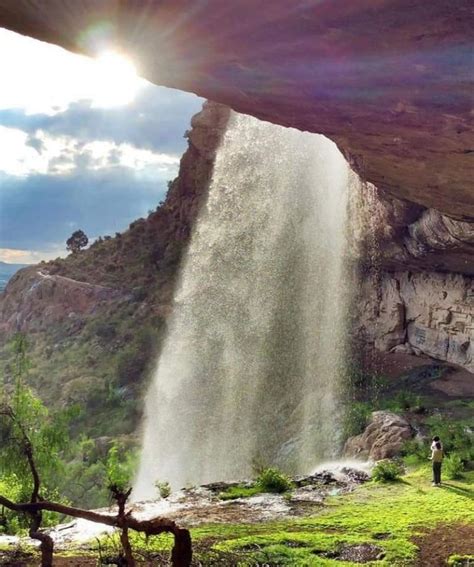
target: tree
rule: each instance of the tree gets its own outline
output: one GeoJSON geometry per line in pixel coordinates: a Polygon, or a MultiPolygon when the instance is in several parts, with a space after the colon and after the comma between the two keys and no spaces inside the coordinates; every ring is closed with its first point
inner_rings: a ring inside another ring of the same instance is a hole
{"type": "Polygon", "coordinates": [[[15,493],[20,503],[15,502],[0,493],[0,505],[28,518],[29,536],[40,541],[41,567],[52,567],[54,543],[51,537],[42,530],[45,512],[66,515],[119,528],[123,552],[123,564],[131,567],[135,566],[128,534],[130,529],[150,535],[156,535],[166,532],[173,534],[175,540],[170,563],[175,567],[189,567],[192,557],[191,534],[170,520],[160,517],[145,521],[136,520],[126,508],[127,501],[131,492],[130,467],[119,454],[120,448],[115,444],[110,451],[107,464],[108,487],[118,507],[117,515],[100,514],[49,500],[51,493],[47,480],[54,479],[53,471],[59,469],[61,464],[60,453],[67,443],[68,411],[52,415],[42,403],[23,382],[29,363],[26,355],[27,343],[25,337],[19,334],[13,340],[13,348],[15,356],[14,375],[14,387],[9,394],[4,390],[0,403],[0,470],[7,476],[14,477],[19,486],[15,493]]]}
{"type": "Polygon", "coordinates": [[[86,247],[89,241],[87,235],[81,230],[76,230],[66,242],[67,249],[73,253],[79,252],[82,248],[86,247]]]}

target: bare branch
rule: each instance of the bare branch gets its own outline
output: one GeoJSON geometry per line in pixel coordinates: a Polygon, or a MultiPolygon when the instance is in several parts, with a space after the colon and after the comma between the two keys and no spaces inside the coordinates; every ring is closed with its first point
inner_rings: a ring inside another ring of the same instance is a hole
{"type": "Polygon", "coordinates": [[[119,517],[81,509],[53,502],[45,501],[41,501],[33,503],[15,503],[0,495],[0,504],[16,512],[32,513],[43,510],[55,512],[69,516],[75,517],[106,525],[123,529],[125,527],[146,534],[147,536],[158,535],[165,532],[173,534],[175,542],[172,552],[171,562],[174,567],[187,567],[191,564],[192,554],[191,538],[189,530],[181,528],[173,521],[163,518],[156,518],[149,520],[139,521],[130,514],[126,514],[119,521],[119,517]]]}

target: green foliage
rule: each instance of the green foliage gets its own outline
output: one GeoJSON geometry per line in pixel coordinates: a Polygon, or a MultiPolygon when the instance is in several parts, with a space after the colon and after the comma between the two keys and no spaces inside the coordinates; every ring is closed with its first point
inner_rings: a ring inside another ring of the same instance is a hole
{"type": "MultiPolygon", "coordinates": [[[[0,494],[13,502],[17,502],[21,501],[21,495],[22,487],[15,475],[4,475],[0,480],[0,494]]],[[[15,534],[20,533],[22,526],[19,515],[16,513],[11,511],[6,508],[2,508],[0,512],[0,534],[15,534]]]]}
{"type": "MultiPolygon", "coordinates": [[[[77,412],[77,408],[71,408],[66,411],[51,413],[39,398],[35,396],[31,389],[24,385],[24,378],[29,366],[29,361],[26,355],[27,341],[22,335],[16,335],[13,339],[12,347],[15,357],[15,386],[13,392],[4,391],[0,406],[0,480],[3,485],[12,486],[7,492],[14,500],[22,502],[29,501],[33,493],[34,484],[30,457],[40,478],[42,498],[60,500],[56,488],[56,481],[65,468],[60,454],[68,446],[68,422],[77,412]]],[[[43,525],[51,525],[57,522],[58,516],[49,512],[43,514],[43,525]]],[[[7,522],[8,530],[14,530],[25,525],[21,517],[17,523],[7,522]]]]}
{"type": "Polygon", "coordinates": [[[474,435],[463,423],[452,421],[441,416],[433,416],[427,419],[426,423],[429,429],[430,436],[436,435],[440,437],[443,447],[444,453],[449,456],[451,453],[455,453],[465,462],[474,460],[474,435]]]}
{"type": "Polygon", "coordinates": [[[255,485],[251,486],[237,485],[239,486],[233,486],[220,493],[219,494],[219,499],[224,500],[233,500],[243,498],[247,498],[261,493],[262,491],[259,486],[255,485]]]}
{"type": "MultiPolygon", "coordinates": [[[[407,453],[403,458],[403,462],[406,467],[411,468],[418,466],[421,462],[426,459],[426,455],[424,460],[422,460],[419,454],[413,453],[407,453]]],[[[404,451],[406,450],[405,448],[404,451]]]]}
{"type": "Polygon", "coordinates": [[[343,425],[343,435],[345,439],[359,434],[363,432],[368,422],[372,410],[370,404],[366,402],[353,402],[347,409],[344,416],[343,425]]]}
{"type": "Polygon", "coordinates": [[[403,473],[403,468],[398,462],[386,459],[377,462],[372,471],[371,477],[374,481],[379,482],[391,482],[399,480],[403,473]]]}
{"type": "Polygon", "coordinates": [[[171,493],[171,486],[169,482],[156,480],[154,484],[160,496],[160,497],[165,499],[169,497],[171,493]]]}
{"type": "Polygon", "coordinates": [[[123,446],[116,442],[115,442],[109,450],[106,465],[107,481],[109,490],[113,488],[121,492],[127,492],[131,487],[134,472],[135,462],[131,454],[126,452],[123,446]]]}
{"type": "Polygon", "coordinates": [[[345,388],[345,396],[348,401],[356,400],[369,402],[374,405],[385,390],[387,386],[387,382],[385,378],[378,374],[364,371],[360,365],[356,364],[352,364],[348,368],[344,382],[345,388]]]}
{"type": "Polygon", "coordinates": [[[223,524],[199,527],[192,530],[192,536],[196,551],[196,560],[204,564],[253,566],[258,565],[337,567],[343,565],[356,567],[357,563],[343,562],[331,557],[342,545],[372,543],[382,548],[386,557],[375,563],[381,567],[402,567],[414,564],[418,550],[413,541],[414,536],[440,523],[449,524],[473,522],[474,518],[472,482],[474,474],[469,472],[466,482],[452,481],[451,486],[432,491],[430,485],[429,464],[396,483],[366,483],[351,493],[330,498],[328,505],[318,514],[298,519],[269,522],[259,524],[235,525],[223,524]],[[212,548],[205,551],[205,542],[212,542],[212,548]],[[204,561],[214,554],[215,563],[204,561]],[[378,534],[386,534],[386,538],[380,539],[378,534]]]}
{"type": "Polygon", "coordinates": [[[403,456],[404,463],[408,466],[412,466],[424,462],[428,459],[430,454],[429,447],[428,443],[418,438],[414,438],[406,441],[403,445],[401,452],[403,456]]]}
{"type": "Polygon", "coordinates": [[[468,567],[474,563],[474,555],[469,554],[465,555],[456,554],[451,556],[450,556],[447,563],[448,567],[468,567]]]}
{"type": "Polygon", "coordinates": [[[81,249],[86,247],[89,241],[85,233],[81,230],[76,230],[78,231],[73,232],[70,238],[66,242],[66,246],[67,250],[73,253],[78,253],[81,249]]]}
{"type": "MultiPolygon", "coordinates": [[[[0,469],[3,475],[9,476],[14,475],[22,487],[22,494],[26,493],[32,489],[32,481],[30,467],[25,455],[25,443],[32,443],[35,462],[44,483],[58,473],[61,468],[60,451],[68,445],[68,434],[67,425],[72,416],[76,414],[78,409],[74,408],[52,414],[35,394],[22,382],[29,365],[26,355],[27,344],[25,338],[17,335],[13,341],[13,346],[16,357],[16,381],[14,393],[10,395],[5,393],[2,402],[3,411],[0,416],[0,469]]],[[[44,489],[53,488],[46,483],[44,489]]]]}
{"type": "Polygon", "coordinates": [[[119,355],[117,359],[116,382],[117,386],[129,386],[140,382],[153,355],[156,339],[153,329],[146,327],[137,332],[133,339],[119,355]]]}
{"type": "Polygon", "coordinates": [[[402,390],[404,391],[399,392],[393,397],[386,399],[380,400],[379,408],[389,410],[395,413],[402,413],[411,410],[419,410],[423,405],[420,396],[412,393],[413,392],[402,390]]]}
{"type": "Polygon", "coordinates": [[[293,485],[290,478],[277,469],[271,467],[262,471],[256,479],[256,485],[261,492],[283,493],[292,489],[293,485]]]}
{"type": "Polygon", "coordinates": [[[464,465],[462,460],[459,455],[453,453],[444,459],[443,466],[445,476],[450,480],[454,480],[459,479],[463,477],[464,465]]]}

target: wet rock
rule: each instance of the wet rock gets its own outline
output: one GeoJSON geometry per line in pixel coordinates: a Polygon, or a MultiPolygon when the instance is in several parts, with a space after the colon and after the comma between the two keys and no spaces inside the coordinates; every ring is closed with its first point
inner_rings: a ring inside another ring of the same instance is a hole
{"type": "Polygon", "coordinates": [[[381,560],[386,555],[382,548],[369,543],[365,543],[363,544],[342,546],[336,558],[342,561],[351,561],[357,563],[365,563],[370,561],[381,560]]]}
{"type": "Polygon", "coordinates": [[[342,467],[341,471],[348,479],[355,483],[361,483],[366,482],[370,479],[370,475],[366,472],[362,470],[348,467],[342,467]]]}
{"type": "Polygon", "coordinates": [[[390,539],[392,536],[392,534],[388,532],[375,532],[377,533],[373,533],[372,536],[373,538],[379,540],[383,540],[390,539]]]}
{"type": "Polygon", "coordinates": [[[369,458],[375,461],[396,456],[400,450],[405,441],[413,437],[414,432],[409,423],[403,418],[391,412],[385,411],[378,411],[372,413],[371,421],[362,434],[348,439],[344,448],[344,455],[351,457],[358,457],[369,458]]]}
{"type": "Polygon", "coordinates": [[[242,482],[216,482],[203,485],[201,487],[205,489],[215,493],[219,493],[238,486],[248,488],[252,486],[252,481],[244,481],[242,482]]]}
{"type": "Polygon", "coordinates": [[[328,484],[332,484],[337,482],[337,480],[333,473],[326,471],[322,471],[324,472],[319,472],[312,475],[304,476],[299,476],[294,479],[294,482],[297,487],[302,487],[310,485],[319,484],[327,485],[328,484]]]}

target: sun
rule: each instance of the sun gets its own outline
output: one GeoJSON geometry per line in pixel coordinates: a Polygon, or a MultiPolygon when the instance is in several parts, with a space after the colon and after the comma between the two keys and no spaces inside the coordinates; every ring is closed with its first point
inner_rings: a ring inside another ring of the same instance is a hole
{"type": "Polygon", "coordinates": [[[112,51],[107,51],[99,55],[95,60],[93,96],[93,105],[96,107],[110,107],[119,106],[127,104],[133,100],[143,80],[138,77],[136,68],[132,61],[118,52],[112,51]]]}

